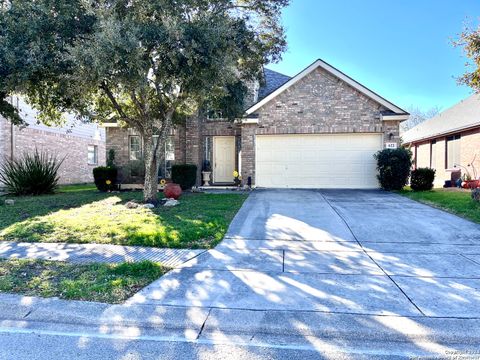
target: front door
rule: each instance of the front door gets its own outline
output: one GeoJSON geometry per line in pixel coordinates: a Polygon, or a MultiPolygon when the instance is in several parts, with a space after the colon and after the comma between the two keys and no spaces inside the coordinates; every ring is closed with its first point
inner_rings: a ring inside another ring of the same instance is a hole
{"type": "Polygon", "coordinates": [[[231,136],[220,136],[218,137],[214,137],[214,162],[213,181],[216,183],[233,183],[233,172],[235,169],[235,137],[231,136]]]}

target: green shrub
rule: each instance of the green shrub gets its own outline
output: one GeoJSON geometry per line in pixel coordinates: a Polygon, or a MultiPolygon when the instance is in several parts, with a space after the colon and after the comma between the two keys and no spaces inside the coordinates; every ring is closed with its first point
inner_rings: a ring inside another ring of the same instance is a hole
{"type": "Polygon", "coordinates": [[[116,167],[104,166],[100,166],[102,167],[97,167],[93,169],[94,182],[98,190],[103,191],[110,191],[115,189],[117,181],[118,170],[116,167]]]}
{"type": "Polygon", "coordinates": [[[411,151],[403,148],[399,148],[397,149],[385,149],[377,152],[374,156],[377,161],[377,167],[378,173],[377,177],[383,190],[400,190],[407,184],[410,173],[410,169],[412,164],[411,155],[412,157],[411,151]]]}
{"type": "Polygon", "coordinates": [[[115,167],[115,150],[113,149],[109,149],[107,156],[107,158],[106,163],[108,167],[115,167]]]}
{"type": "Polygon", "coordinates": [[[172,181],[180,185],[183,191],[192,188],[196,184],[197,174],[197,166],[190,164],[183,164],[179,165],[172,165],[172,181]]]}
{"type": "Polygon", "coordinates": [[[430,168],[419,168],[412,171],[411,175],[410,185],[413,191],[427,191],[433,189],[433,184],[435,177],[435,170],[430,168]]]}
{"type": "Polygon", "coordinates": [[[37,150],[32,154],[25,154],[21,157],[17,159],[5,159],[0,169],[0,180],[5,186],[7,192],[16,195],[33,195],[50,194],[54,193],[57,188],[58,180],[58,171],[64,159],[60,160],[55,156],[49,155],[45,152],[38,152],[37,150]]]}

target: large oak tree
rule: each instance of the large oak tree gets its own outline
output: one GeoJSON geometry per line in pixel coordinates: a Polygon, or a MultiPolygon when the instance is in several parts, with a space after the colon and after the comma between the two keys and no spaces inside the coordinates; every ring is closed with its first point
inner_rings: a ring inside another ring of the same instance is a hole
{"type": "MultiPolygon", "coordinates": [[[[85,11],[82,0],[37,0],[33,1],[15,0],[0,0],[0,114],[6,117],[16,124],[23,123],[17,111],[7,100],[8,95],[15,93],[38,95],[34,88],[57,78],[55,77],[70,70],[64,58],[68,48],[72,45],[74,40],[88,33],[92,28],[94,17],[85,11]]],[[[45,117],[45,121],[52,120],[45,117]]]]}
{"type": "Polygon", "coordinates": [[[43,121],[59,121],[63,112],[73,112],[80,117],[96,121],[115,120],[122,125],[135,129],[143,136],[145,169],[144,200],[153,203],[157,202],[157,182],[159,149],[163,146],[172,126],[189,116],[194,116],[205,103],[222,104],[227,116],[232,119],[241,114],[247,83],[258,79],[262,65],[279,60],[286,46],[284,31],[280,22],[281,11],[290,0],[105,0],[99,1],[10,0],[3,2],[2,14],[4,30],[0,34],[3,43],[0,47],[0,62],[7,64],[5,73],[10,72],[11,85],[0,89],[5,94],[13,91],[23,94],[39,110],[43,121]],[[17,58],[28,59],[28,54],[16,54],[15,44],[27,26],[33,24],[35,30],[25,40],[34,42],[42,25],[46,25],[47,41],[51,51],[38,50],[40,57],[38,64],[33,61],[36,70],[24,78],[15,78],[18,68],[9,69],[17,58]],[[31,18],[20,13],[28,3],[41,4],[37,10],[43,15],[31,18]],[[46,54],[52,60],[42,58],[46,54]],[[47,65],[42,72],[43,62],[47,65]]]}
{"type": "Polygon", "coordinates": [[[463,76],[459,80],[460,83],[467,85],[474,89],[476,92],[480,92],[480,26],[475,29],[467,29],[461,33],[458,40],[454,42],[455,45],[463,47],[465,54],[470,61],[467,65],[467,70],[463,76]]]}

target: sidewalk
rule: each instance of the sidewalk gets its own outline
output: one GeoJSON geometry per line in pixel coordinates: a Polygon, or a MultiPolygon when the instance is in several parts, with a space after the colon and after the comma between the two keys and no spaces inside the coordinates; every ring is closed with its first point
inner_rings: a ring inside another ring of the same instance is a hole
{"type": "MultiPolygon", "coordinates": [[[[216,347],[230,345],[243,350],[239,353],[253,355],[265,350],[272,358],[290,358],[283,355],[283,351],[294,351],[297,358],[314,351],[315,359],[322,355],[326,358],[386,358],[409,359],[413,357],[444,358],[454,359],[454,354],[463,354],[464,359],[478,359],[477,345],[480,338],[480,323],[475,319],[408,317],[393,315],[371,315],[299,311],[258,311],[196,307],[137,305],[111,305],[98,303],[35,298],[18,295],[0,294],[0,344],[14,349],[21,339],[34,337],[32,344],[40,354],[46,351],[41,344],[56,339],[57,357],[60,350],[63,356],[74,348],[78,354],[88,355],[95,351],[97,342],[101,342],[105,358],[121,358],[132,345],[165,351],[165,359],[178,359],[178,353],[172,350],[172,343],[181,348],[187,347],[194,349],[200,346],[216,347]],[[69,339],[76,341],[72,346],[69,339]]],[[[197,358],[195,355],[183,358],[197,358]]]]}
{"type": "Polygon", "coordinates": [[[138,262],[146,260],[162,263],[163,266],[174,268],[179,266],[185,262],[205,252],[205,250],[173,249],[99,244],[76,244],[54,243],[32,243],[0,242],[0,258],[40,259],[44,260],[61,261],[66,261],[74,263],[107,263],[138,262]]]}

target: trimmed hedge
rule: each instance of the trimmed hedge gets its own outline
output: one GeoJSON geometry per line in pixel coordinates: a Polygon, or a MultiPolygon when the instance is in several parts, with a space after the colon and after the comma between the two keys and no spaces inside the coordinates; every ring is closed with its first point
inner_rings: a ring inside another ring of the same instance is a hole
{"type": "Polygon", "coordinates": [[[430,168],[419,168],[412,171],[411,175],[410,185],[413,191],[427,191],[433,189],[433,184],[435,177],[435,170],[430,168]]]}
{"type": "Polygon", "coordinates": [[[98,190],[104,192],[114,190],[116,187],[118,173],[118,169],[116,167],[104,166],[100,166],[102,167],[97,167],[93,169],[94,182],[98,190]]]}
{"type": "Polygon", "coordinates": [[[377,177],[383,190],[401,190],[407,184],[412,164],[412,160],[411,159],[412,155],[411,151],[404,148],[399,148],[395,149],[385,149],[377,152],[374,156],[377,161],[377,167],[378,173],[377,177]]]}
{"type": "Polygon", "coordinates": [[[179,164],[172,166],[172,179],[173,183],[179,184],[183,190],[187,190],[191,188],[196,184],[197,176],[197,166],[192,164],[179,164]]]}

